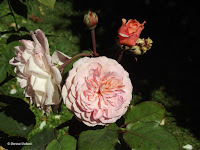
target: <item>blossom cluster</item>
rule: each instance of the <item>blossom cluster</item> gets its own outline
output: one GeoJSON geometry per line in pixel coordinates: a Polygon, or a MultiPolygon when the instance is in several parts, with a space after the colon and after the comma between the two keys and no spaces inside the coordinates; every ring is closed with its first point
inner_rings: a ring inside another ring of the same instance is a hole
{"type": "MultiPolygon", "coordinates": [[[[48,115],[52,107],[57,107],[62,99],[66,106],[78,119],[88,126],[105,125],[115,122],[126,112],[132,98],[132,93],[133,87],[127,71],[115,60],[104,56],[94,57],[85,57],[80,59],[73,64],[73,68],[69,71],[66,79],[62,79],[62,71],[64,66],[74,59],[59,51],[55,51],[51,57],[50,53],[48,41],[42,30],[38,29],[35,32],[31,31],[30,34],[33,40],[20,40],[21,46],[16,46],[14,49],[16,56],[9,61],[10,64],[16,66],[14,70],[17,75],[17,80],[22,88],[24,88],[24,92],[25,96],[30,98],[30,103],[35,105],[48,115]],[[61,85],[61,81],[65,81],[63,85],[61,85]]],[[[132,49],[136,48],[145,52],[152,47],[152,39],[140,39],[139,37],[141,32],[144,28],[145,21],[141,24],[136,20],[129,20],[126,24],[126,19],[122,19],[122,26],[118,29],[119,43],[121,45],[131,47],[130,50],[135,51],[132,49]]],[[[91,32],[95,28],[98,21],[96,14],[89,11],[89,13],[84,17],[84,21],[91,32]]]]}

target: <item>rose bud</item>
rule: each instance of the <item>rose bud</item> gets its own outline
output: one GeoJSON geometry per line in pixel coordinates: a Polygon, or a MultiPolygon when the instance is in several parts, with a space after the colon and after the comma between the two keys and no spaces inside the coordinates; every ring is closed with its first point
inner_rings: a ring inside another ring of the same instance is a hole
{"type": "Polygon", "coordinates": [[[141,55],[145,53],[146,53],[147,50],[151,49],[153,41],[148,37],[147,39],[142,38],[144,39],[139,38],[137,41],[135,46],[131,47],[131,53],[132,51],[134,55],[141,55]]]}
{"type": "Polygon", "coordinates": [[[73,64],[73,68],[70,70],[67,78],[62,88],[62,94],[63,100],[68,109],[81,121],[88,126],[105,125],[116,122],[127,110],[129,105],[132,98],[132,92],[133,88],[129,76],[128,72],[115,60],[109,58],[105,57],[97,57],[93,58],[85,57],[80,59],[73,64]]]}
{"type": "Polygon", "coordinates": [[[16,56],[12,58],[9,62],[10,64],[15,66],[15,70],[14,70],[17,75],[17,80],[20,84],[21,88],[25,88],[24,93],[26,97],[30,97],[30,104],[34,103],[37,107],[41,108],[43,112],[44,112],[48,115],[50,111],[50,107],[52,106],[56,107],[60,102],[59,94],[59,90],[61,90],[60,84],[62,80],[61,74],[58,68],[53,64],[61,65],[70,58],[66,55],[59,51],[55,51],[51,57],[50,54],[49,45],[47,39],[42,31],[39,29],[34,32],[30,31],[33,41],[29,40],[20,40],[20,43],[24,46],[16,46],[14,49],[16,56]]]}
{"type": "Polygon", "coordinates": [[[130,19],[126,24],[126,19],[122,19],[122,26],[119,28],[118,33],[119,40],[119,44],[124,45],[131,46],[135,46],[136,42],[140,35],[140,34],[144,28],[144,24],[146,23],[145,21],[141,24],[136,20],[134,20],[130,19]]]}
{"type": "Polygon", "coordinates": [[[87,27],[91,30],[95,29],[98,22],[98,18],[97,14],[91,11],[88,12],[88,13],[84,15],[84,19],[83,20],[87,27]]]}

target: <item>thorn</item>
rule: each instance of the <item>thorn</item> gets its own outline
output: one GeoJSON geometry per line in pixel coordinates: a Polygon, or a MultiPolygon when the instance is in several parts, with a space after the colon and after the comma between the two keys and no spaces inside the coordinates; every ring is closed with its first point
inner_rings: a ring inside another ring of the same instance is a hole
{"type": "Polygon", "coordinates": [[[135,59],[138,64],[138,60],[136,56],[135,59]]]}

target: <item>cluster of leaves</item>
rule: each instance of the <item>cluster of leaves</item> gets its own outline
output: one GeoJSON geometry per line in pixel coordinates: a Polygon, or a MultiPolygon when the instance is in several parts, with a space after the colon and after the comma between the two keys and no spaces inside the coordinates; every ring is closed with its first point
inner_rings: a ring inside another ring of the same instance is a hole
{"type": "Polygon", "coordinates": [[[179,149],[179,146],[174,136],[161,127],[160,124],[164,117],[165,110],[163,106],[156,102],[150,101],[148,102],[144,102],[137,105],[129,109],[125,116],[125,124],[119,127],[115,124],[111,124],[103,129],[94,131],[90,130],[82,132],[79,137],[78,141],[78,145],[79,149],[84,150],[91,149],[98,150],[103,149],[107,150],[112,149],[125,149],[127,145],[124,145],[124,140],[128,144],[130,148],[135,149],[144,149],[142,150],[151,149],[155,149],[153,150],[160,149],[164,150],[173,149],[179,149]],[[87,141],[92,141],[88,144],[87,141]],[[124,128],[122,127],[127,126],[124,128]]]}
{"type": "MultiPolygon", "coordinates": [[[[63,122],[58,122],[57,127],[47,126],[39,132],[30,136],[31,132],[35,131],[34,130],[34,126],[35,122],[34,115],[29,109],[29,105],[22,100],[18,98],[14,98],[6,96],[2,96],[0,106],[0,129],[6,133],[13,136],[19,136],[26,137],[31,136],[26,141],[32,145],[23,146],[22,150],[29,149],[44,149],[48,150],[59,149],[64,149],[75,150],[77,146],[79,150],[86,150],[90,149],[97,150],[103,149],[105,150],[125,148],[139,149],[143,150],[150,149],[159,149],[166,150],[170,149],[175,150],[180,148],[176,139],[172,134],[167,131],[160,125],[164,118],[165,108],[160,104],[156,102],[150,101],[141,103],[135,106],[131,105],[124,117],[124,124],[118,123],[111,124],[102,129],[82,131],[77,139],[68,133],[68,128],[66,129],[66,126],[60,127],[58,126],[62,126],[63,122]],[[65,132],[60,132],[60,128],[65,128],[65,132]],[[59,131],[61,135],[58,135],[59,131]],[[118,125],[120,124],[120,128],[118,125]]],[[[61,107],[62,109],[60,113],[62,116],[66,116],[65,121],[70,121],[72,116],[66,109],[66,107],[61,107]]],[[[71,124],[69,128],[75,128],[71,124]]]]}

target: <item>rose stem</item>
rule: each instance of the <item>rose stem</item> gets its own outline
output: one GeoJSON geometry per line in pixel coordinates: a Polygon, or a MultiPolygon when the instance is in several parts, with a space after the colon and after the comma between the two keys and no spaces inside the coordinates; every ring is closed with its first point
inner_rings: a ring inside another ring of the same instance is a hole
{"type": "Polygon", "coordinates": [[[121,60],[125,49],[123,45],[121,49],[120,48],[120,53],[117,60],[118,64],[121,60]]]}
{"type": "Polygon", "coordinates": [[[129,123],[124,123],[124,124],[119,127],[122,128],[127,125],[131,123],[132,122],[127,122],[129,123]]]}
{"type": "Polygon", "coordinates": [[[63,68],[69,64],[74,60],[80,57],[87,56],[92,56],[92,54],[80,53],[76,55],[75,56],[68,60],[63,64],[58,67],[58,69],[62,69],[63,68]]]}
{"type": "Polygon", "coordinates": [[[9,8],[11,12],[11,14],[13,17],[14,21],[16,25],[16,29],[18,33],[19,31],[18,24],[17,24],[15,16],[12,10],[11,5],[9,0],[7,0],[8,2],[9,8]]]}
{"type": "Polygon", "coordinates": [[[93,49],[94,56],[99,56],[99,55],[96,51],[96,47],[95,34],[95,29],[92,29],[91,32],[92,39],[93,49]]]}

